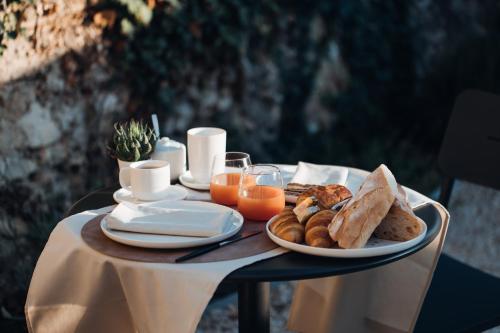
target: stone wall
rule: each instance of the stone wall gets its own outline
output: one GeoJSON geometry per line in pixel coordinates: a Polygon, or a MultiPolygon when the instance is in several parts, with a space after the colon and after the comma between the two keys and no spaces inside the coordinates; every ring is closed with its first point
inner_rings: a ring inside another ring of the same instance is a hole
{"type": "Polygon", "coordinates": [[[97,174],[93,177],[86,176],[102,164],[105,144],[110,134],[110,124],[118,117],[123,117],[124,104],[128,94],[122,85],[113,86],[109,84],[110,74],[101,38],[101,31],[97,26],[84,24],[85,12],[85,0],[40,2],[26,11],[24,23],[26,31],[25,36],[8,43],[6,52],[0,59],[0,192],[12,186],[27,186],[34,195],[62,192],[77,195],[85,188],[108,181],[97,174]]]}
{"type": "Polygon", "coordinates": [[[126,117],[125,104],[128,99],[127,89],[120,84],[110,84],[111,73],[108,64],[100,29],[94,25],[84,23],[86,0],[68,1],[36,1],[36,6],[28,9],[23,21],[26,31],[25,36],[7,42],[7,50],[0,59],[0,236],[0,263],[3,268],[0,275],[0,304],[7,304],[13,296],[20,301],[15,303],[22,306],[23,296],[16,295],[27,287],[33,265],[50,230],[74,201],[90,190],[114,183],[115,162],[106,157],[105,147],[111,133],[112,123],[118,119],[126,117]]]}

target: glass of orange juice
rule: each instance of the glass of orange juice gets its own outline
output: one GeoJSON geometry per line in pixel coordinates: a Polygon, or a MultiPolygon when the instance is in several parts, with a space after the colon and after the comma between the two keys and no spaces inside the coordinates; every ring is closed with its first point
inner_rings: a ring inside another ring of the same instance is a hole
{"type": "Polygon", "coordinates": [[[238,194],[238,210],[246,219],[258,221],[266,221],[283,210],[285,206],[285,198],[281,173],[278,167],[271,165],[256,164],[244,168],[241,176],[238,194]]]}
{"type": "Polygon", "coordinates": [[[212,170],[212,174],[210,186],[210,192],[212,200],[213,201],[220,204],[233,206],[237,205],[238,197],[238,191],[241,173],[244,167],[251,165],[250,157],[249,154],[241,152],[228,152],[226,153],[215,155],[212,170]]]}

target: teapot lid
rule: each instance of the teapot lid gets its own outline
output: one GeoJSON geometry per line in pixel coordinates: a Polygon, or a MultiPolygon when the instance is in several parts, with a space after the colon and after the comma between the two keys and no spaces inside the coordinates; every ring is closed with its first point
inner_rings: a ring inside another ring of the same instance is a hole
{"type": "Polygon", "coordinates": [[[158,152],[165,152],[176,151],[182,149],[184,145],[182,143],[172,140],[167,137],[162,137],[161,139],[157,140],[155,147],[155,151],[158,152]]]}

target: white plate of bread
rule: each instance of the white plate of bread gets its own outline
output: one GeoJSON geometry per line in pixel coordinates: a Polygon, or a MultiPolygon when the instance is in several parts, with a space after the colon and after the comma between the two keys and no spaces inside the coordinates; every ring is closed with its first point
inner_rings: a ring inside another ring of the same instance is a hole
{"type": "Polygon", "coordinates": [[[267,233],[272,240],[279,245],[294,251],[319,256],[353,258],[378,256],[403,251],[416,245],[424,239],[427,229],[425,222],[415,215],[408,202],[406,194],[402,186],[398,185],[392,173],[385,165],[381,165],[364,180],[360,187],[358,192],[353,195],[346,187],[336,184],[324,186],[309,186],[297,197],[296,207],[287,207],[280,213],[267,222],[266,229],[267,233]]]}

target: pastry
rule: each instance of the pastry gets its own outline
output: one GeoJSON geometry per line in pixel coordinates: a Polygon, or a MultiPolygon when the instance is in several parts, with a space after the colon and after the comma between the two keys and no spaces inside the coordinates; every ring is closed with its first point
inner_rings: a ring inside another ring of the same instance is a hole
{"type": "Polygon", "coordinates": [[[292,203],[296,203],[298,197],[304,192],[312,187],[317,186],[315,185],[305,184],[293,183],[289,183],[285,189],[285,194],[286,202],[292,203]]]}
{"type": "Polygon", "coordinates": [[[288,190],[297,191],[301,191],[306,190],[312,187],[316,186],[317,185],[308,184],[292,183],[288,183],[287,188],[288,190]]]}
{"type": "Polygon", "coordinates": [[[309,218],[320,210],[320,208],[316,205],[318,204],[316,199],[313,195],[301,201],[293,210],[293,211],[297,217],[298,221],[302,224],[305,224],[309,218]]]}
{"type": "Polygon", "coordinates": [[[369,238],[387,214],[393,203],[398,192],[396,180],[391,172],[386,166],[382,164],[365,179],[360,188],[359,192],[354,195],[335,216],[328,228],[331,238],[336,241],[341,248],[360,248],[364,247],[369,238]]]}
{"type": "Polygon", "coordinates": [[[297,199],[296,205],[299,205],[303,201],[312,196],[316,198],[318,202],[318,206],[322,209],[329,209],[336,204],[352,196],[352,193],[344,186],[337,184],[330,184],[332,185],[320,186],[315,186],[310,188],[302,193],[297,199]]]}
{"type": "Polygon", "coordinates": [[[300,224],[296,216],[293,212],[292,207],[286,207],[274,220],[270,225],[269,228],[272,233],[278,237],[285,240],[296,243],[302,243],[304,240],[304,233],[305,235],[304,226],[300,224]]]}
{"type": "Polygon", "coordinates": [[[315,247],[329,248],[333,246],[334,242],[330,236],[328,231],[328,227],[336,213],[336,212],[329,210],[322,210],[311,217],[307,222],[305,229],[305,240],[306,244],[315,247]]]}
{"type": "Polygon", "coordinates": [[[406,193],[402,187],[398,184],[398,192],[391,208],[378,227],[375,229],[374,234],[377,238],[395,241],[406,241],[414,238],[421,234],[423,230],[423,221],[415,215],[406,198],[406,193]]]}
{"type": "Polygon", "coordinates": [[[307,190],[313,187],[318,186],[316,185],[308,184],[292,183],[288,183],[288,184],[285,190],[287,191],[299,193],[302,193],[307,190]]]}

